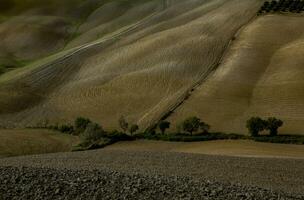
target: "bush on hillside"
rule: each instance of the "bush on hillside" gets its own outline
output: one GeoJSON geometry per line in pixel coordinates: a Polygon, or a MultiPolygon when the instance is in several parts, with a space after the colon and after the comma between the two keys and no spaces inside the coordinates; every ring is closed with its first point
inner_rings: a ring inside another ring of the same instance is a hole
{"type": "Polygon", "coordinates": [[[123,141],[128,141],[133,139],[133,137],[126,134],[118,131],[116,130],[113,131],[109,133],[107,133],[105,137],[110,139],[114,144],[114,142],[123,141]]]}
{"type": "Polygon", "coordinates": [[[83,133],[82,132],[80,136],[83,142],[90,143],[94,143],[98,141],[103,138],[106,134],[102,127],[99,125],[95,123],[89,123],[86,127],[85,131],[83,133]]]}
{"type": "Polygon", "coordinates": [[[74,127],[73,126],[68,124],[66,126],[65,124],[63,125],[57,126],[58,131],[62,132],[63,133],[69,134],[73,134],[74,130],[74,127]]]}
{"type": "Polygon", "coordinates": [[[90,125],[91,121],[91,120],[87,118],[79,117],[75,120],[75,131],[79,134],[85,131],[89,123],[90,125]]]}

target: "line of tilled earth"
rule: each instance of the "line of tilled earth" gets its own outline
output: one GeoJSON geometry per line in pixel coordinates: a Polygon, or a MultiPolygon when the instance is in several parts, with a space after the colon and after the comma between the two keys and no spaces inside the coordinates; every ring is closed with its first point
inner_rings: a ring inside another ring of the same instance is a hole
{"type": "Polygon", "coordinates": [[[246,158],[214,156],[161,152],[142,152],[99,150],[85,152],[53,154],[0,159],[0,199],[131,199],[260,199],[299,199],[304,200],[304,160],[286,159],[246,158]]]}
{"type": "Polygon", "coordinates": [[[188,177],[166,176],[153,176],[138,174],[126,174],[110,171],[104,171],[100,170],[90,171],[83,170],[81,171],[31,168],[0,167],[0,193],[3,199],[48,199],[52,200],[57,199],[152,199],[221,199],[225,200],[260,199],[274,200],[293,199],[304,199],[300,195],[296,196],[271,191],[255,187],[248,187],[241,185],[224,184],[205,180],[196,180],[188,177]]]}

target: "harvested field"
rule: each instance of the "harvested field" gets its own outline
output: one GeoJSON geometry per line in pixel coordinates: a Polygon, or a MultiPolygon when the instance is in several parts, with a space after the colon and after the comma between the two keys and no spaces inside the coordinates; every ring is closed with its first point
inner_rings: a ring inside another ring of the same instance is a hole
{"type": "Polygon", "coordinates": [[[136,140],[138,141],[124,142],[120,142],[107,147],[105,148],[108,150],[119,150],[136,151],[143,152],[141,151],[166,152],[171,152],[192,153],[197,154],[220,155],[231,156],[254,157],[261,157],[284,158],[291,158],[304,159],[304,145],[277,144],[256,142],[248,140],[222,140],[216,141],[194,142],[190,142],[186,143],[182,142],[170,142],[156,141],[136,140]]]}
{"type": "Polygon", "coordinates": [[[248,187],[240,185],[226,184],[204,180],[195,180],[186,177],[166,176],[153,176],[138,174],[127,174],[110,171],[78,171],[46,169],[26,168],[0,167],[0,197],[3,199],[13,199],[17,198],[28,199],[33,199],[38,198],[54,200],[55,199],[152,199],[166,199],[170,200],[175,199],[211,199],[216,200],[225,199],[236,200],[245,199],[249,200],[253,199],[266,200],[272,199],[289,200],[302,199],[304,196],[286,194],[282,192],[275,192],[256,187],[248,187]],[[31,181],[35,178],[35,182],[31,181]]]}
{"type": "Polygon", "coordinates": [[[280,132],[285,133],[303,134],[303,122],[304,116],[302,112],[303,108],[303,89],[304,85],[303,78],[303,68],[304,60],[300,57],[303,53],[304,29],[304,21],[302,16],[268,15],[259,17],[243,29],[239,34],[226,54],[220,66],[204,83],[193,92],[190,98],[171,116],[170,120],[176,123],[182,120],[187,116],[196,115],[212,125],[216,131],[233,132],[246,132],[246,120],[253,116],[268,117],[274,116],[284,120],[284,125],[280,132]]]}
{"type": "Polygon", "coordinates": [[[12,193],[18,195],[26,194],[27,187],[40,187],[39,191],[33,190],[28,194],[34,195],[53,194],[59,188],[66,195],[79,195],[106,194],[114,198],[118,195],[132,195],[128,198],[138,197],[139,193],[132,193],[134,187],[143,191],[144,196],[149,198],[149,192],[153,196],[163,195],[158,193],[160,184],[164,187],[162,191],[168,191],[163,198],[168,198],[172,195],[185,195],[184,200],[188,195],[202,199],[207,195],[211,195],[208,191],[215,190],[214,196],[209,196],[209,199],[222,199],[226,198],[239,199],[275,199],[294,199],[304,199],[304,181],[304,159],[266,158],[249,158],[235,157],[169,152],[162,152],[122,150],[102,150],[68,153],[61,153],[0,159],[1,173],[8,174],[16,174],[16,176],[0,176],[6,183],[0,180],[0,188],[4,191],[9,190],[14,191],[21,187],[22,193],[12,193]],[[137,182],[139,177],[146,180],[153,179],[151,183],[144,182],[137,186],[125,184],[137,182]],[[83,187],[83,193],[73,192],[75,188],[83,187]],[[45,180],[45,186],[51,190],[41,188],[39,183],[45,180]],[[117,174],[125,174],[120,176],[105,175],[114,171],[117,174]],[[182,188],[186,189],[175,194],[175,188],[182,188]],[[45,177],[45,179],[37,178],[33,183],[31,177],[45,177]],[[32,182],[28,186],[23,187],[27,182],[32,182]],[[221,188],[222,193],[213,188],[221,188]],[[21,177],[17,175],[21,173],[26,173],[21,177]],[[260,197],[261,193],[265,193],[265,197],[260,197]],[[21,182],[15,182],[14,177],[21,182]],[[123,194],[117,191],[124,190],[123,194]],[[109,194],[108,190],[113,192],[109,194]],[[29,169],[21,167],[29,167],[29,169]]]}
{"type": "Polygon", "coordinates": [[[25,155],[32,154],[39,154],[59,152],[71,151],[73,145],[76,145],[78,142],[78,138],[76,137],[52,131],[46,130],[33,129],[11,130],[0,129],[0,157],[25,155]]]}
{"type": "MultiPolygon", "coordinates": [[[[0,77],[0,124],[8,127],[31,125],[47,119],[52,123],[70,122],[78,116],[84,116],[99,122],[108,129],[117,128],[117,120],[122,114],[132,123],[138,123],[142,129],[158,121],[163,115],[183,101],[189,90],[200,81],[208,76],[210,71],[214,70],[231,39],[238,30],[254,17],[262,2],[258,0],[235,0],[231,1],[223,0],[210,1],[206,0],[167,1],[164,8],[164,1],[159,1],[159,6],[150,14],[140,20],[131,18],[132,16],[156,5],[155,3],[133,3],[132,12],[119,11],[126,15],[123,19],[128,20],[129,13],[131,20],[128,25],[124,25],[112,33],[110,33],[98,40],[83,46],[61,52],[51,57],[27,66],[20,70],[5,74],[0,77]]],[[[86,32],[72,41],[71,45],[80,38],[85,36],[86,32]]]]}
{"type": "Polygon", "coordinates": [[[48,12],[42,12],[39,3],[32,1],[35,9],[20,8],[15,17],[7,13],[2,19],[0,26],[0,36],[4,38],[0,54],[0,71],[10,71],[0,76],[0,125],[6,127],[23,127],[36,124],[49,119],[52,124],[72,122],[78,116],[88,117],[100,123],[108,130],[117,129],[117,120],[123,114],[130,123],[138,123],[142,130],[156,123],[163,117],[168,117],[174,127],[187,117],[194,115],[199,117],[211,125],[213,131],[245,133],[245,121],[252,116],[270,117],[274,116],[283,120],[285,125],[280,132],[288,134],[303,134],[303,96],[301,92],[303,84],[302,77],[303,27],[303,14],[269,14],[256,17],[256,13],[263,3],[262,0],[182,0],[110,1],[78,1],[71,7],[64,4],[61,11],[51,6],[58,3],[54,0],[49,2],[48,12]],[[21,69],[11,70],[24,65],[21,69]]]}

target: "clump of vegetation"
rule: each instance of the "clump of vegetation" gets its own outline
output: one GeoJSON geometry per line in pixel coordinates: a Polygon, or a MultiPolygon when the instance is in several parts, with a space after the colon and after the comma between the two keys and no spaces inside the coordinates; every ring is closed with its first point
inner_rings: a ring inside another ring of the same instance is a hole
{"type": "Polygon", "coordinates": [[[89,123],[86,128],[84,132],[80,134],[81,139],[85,142],[92,143],[94,143],[98,141],[105,136],[105,132],[101,126],[99,124],[95,123],[89,123]]]}
{"type": "Polygon", "coordinates": [[[266,126],[267,125],[265,120],[264,120],[259,117],[253,117],[248,120],[247,121],[246,126],[249,131],[250,135],[253,137],[257,137],[261,131],[265,130],[266,126]]]}
{"type": "Polygon", "coordinates": [[[125,118],[123,117],[125,116],[121,116],[118,121],[119,125],[122,130],[122,131],[126,133],[128,130],[129,125],[125,118]]]}
{"type": "Polygon", "coordinates": [[[276,143],[290,144],[294,144],[303,145],[304,143],[304,136],[298,135],[279,135],[275,136],[265,135],[267,136],[262,136],[251,138],[255,141],[259,142],[276,143]]]}
{"type": "Polygon", "coordinates": [[[258,10],[258,14],[260,14],[272,12],[287,12],[296,13],[300,13],[304,11],[304,1],[302,0],[282,0],[276,1],[278,0],[273,0],[271,1],[265,1],[263,5],[259,11],[258,10]]]}
{"type": "Polygon", "coordinates": [[[124,133],[127,134],[129,132],[130,135],[132,135],[138,131],[139,130],[139,126],[136,124],[134,124],[130,125],[124,117],[125,116],[121,116],[118,121],[119,126],[124,133]]]}
{"type": "Polygon", "coordinates": [[[137,124],[133,124],[133,126],[132,124],[129,131],[131,135],[132,135],[139,130],[139,126],[137,124]]]}
{"type": "Polygon", "coordinates": [[[57,130],[63,133],[69,134],[73,134],[74,132],[74,127],[71,125],[67,124],[67,126],[65,123],[64,125],[58,126],[57,125],[57,130]]]}
{"type": "Polygon", "coordinates": [[[246,126],[249,131],[249,132],[252,137],[256,137],[259,136],[259,132],[263,131],[264,130],[269,130],[270,136],[277,136],[279,127],[283,126],[283,121],[274,117],[271,117],[266,120],[264,120],[259,117],[252,117],[247,121],[246,126]]]}
{"type": "Polygon", "coordinates": [[[170,127],[170,122],[166,121],[161,121],[158,125],[159,129],[160,129],[162,134],[164,135],[167,128],[168,130],[170,127]]]}
{"type": "Polygon", "coordinates": [[[166,130],[171,126],[170,122],[162,120],[156,126],[152,126],[142,133],[134,134],[139,131],[139,126],[135,124],[130,126],[123,116],[119,120],[120,127],[123,131],[121,132],[116,130],[111,132],[106,132],[101,125],[93,122],[87,118],[79,117],[74,121],[74,126],[69,124],[48,126],[48,120],[39,123],[39,128],[47,128],[59,131],[63,133],[72,134],[78,134],[81,140],[80,144],[74,148],[74,151],[87,150],[101,148],[119,141],[128,141],[136,139],[161,140],[165,141],[186,142],[206,141],[215,140],[221,140],[228,139],[232,140],[239,139],[252,139],[261,142],[286,143],[299,144],[304,144],[304,136],[278,135],[278,129],[283,125],[283,121],[274,117],[271,117],[265,120],[259,117],[252,117],[247,121],[246,126],[248,129],[251,136],[248,136],[236,134],[227,134],[218,132],[216,133],[209,133],[210,126],[199,118],[194,116],[186,119],[180,124],[180,130],[184,130],[184,133],[179,132],[175,134],[165,134],[166,130]],[[260,136],[259,133],[264,130],[268,130],[270,134],[266,136],[260,136]],[[161,129],[161,134],[156,133],[156,128],[161,129]]]}
{"type": "Polygon", "coordinates": [[[283,126],[283,121],[279,119],[273,118],[275,117],[271,117],[267,119],[266,124],[267,124],[266,129],[270,131],[270,135],[273,136],[277,136],[278,132],[278,128],[282,126],[283,126]]]}
{"type": "Polygon", "coordinates": [[[187,132],[191,135],[196,132],[200,130],[200,129],[205,133],[207,133],[209,131],[210,127],[209,125],[204,122],[203,122],[197,117],[188,117],[182,124],[182,129],[186,132],[187,132]]]}
{"type": "Polygon", "coordinates": [[[79,134],[85,131],[87,127],[90,123],[92,123],[90,119],[82,117],[78,117],[75,121],[74,123],[75,125],[75,130],[77,134],[79,134]]]}
{"type": "MultiPolygon", "coordinates": [[[[90,122],[86,127],[85,131],[81,133],[80,132],[81,143],[73,149],[75,150],[73,151],[79,151],[96,149],[101,148],[119,141],[125,141],[134,139],[130,136],[124,133],[118,131],[114,131],[109,133],[105,131],[104,130],[99,124],[90,122]]],[[[134,130],[132,130],[132,131],[136,130],[133,126],[134,130]]]]}

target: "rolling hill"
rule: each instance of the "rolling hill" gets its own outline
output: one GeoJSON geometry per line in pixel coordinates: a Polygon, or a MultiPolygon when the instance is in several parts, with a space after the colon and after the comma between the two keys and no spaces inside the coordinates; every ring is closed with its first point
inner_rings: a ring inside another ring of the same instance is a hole
{"type": "Polygon", "coordinates": [[[107,129],[117,128],[117,120],[123,114],[131,123],[138,123],[143,130],[164,118],[170,120],[174,126],[188,116],[197,115],[212,126],[212,130],[229,132],[244,133],[245,121],[252,116],[277,116],[285,121],[283,132],[301,134],[304,129],[302,125],[304,120],[302,86],[303,44],[303,14],[270,14],[256,15],[264,1],[258,0],[116,0],[109,1],[93,0],[60,3],[59,1],[52,0],[39,5],[38,1],[31,1],[33,6],[24,6],[17,2],[3,13],[0,23],[0,37],[4,39],[0,44],[0,65],[5,73],[0,76],[0,125],[6,127],[22,127],[36,124],[46,120],[55,123],[72,122],[77,116],[84,116],[100,123],[107,129]]]}

